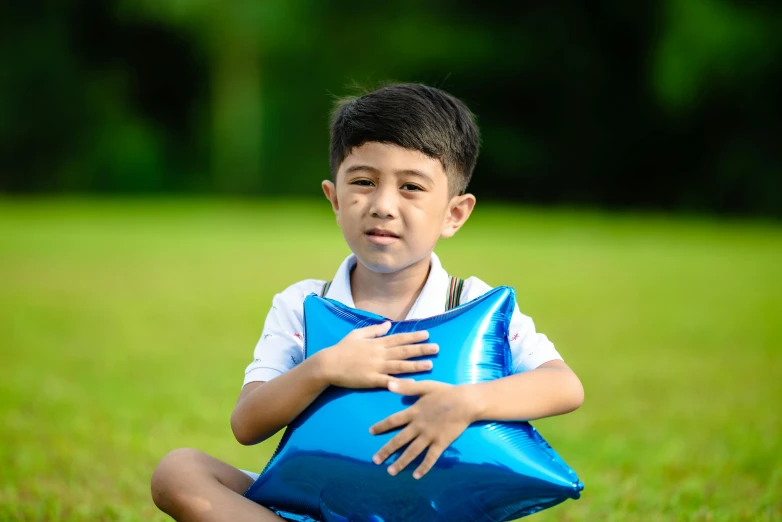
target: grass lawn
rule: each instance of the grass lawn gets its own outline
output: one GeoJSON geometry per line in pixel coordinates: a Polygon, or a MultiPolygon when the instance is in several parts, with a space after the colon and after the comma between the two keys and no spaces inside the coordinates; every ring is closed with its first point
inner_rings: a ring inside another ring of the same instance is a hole
{"type": "MultiPolygon", "coordinates": [[[[228,421],[273,294],[301,278],[330,278],[348,251],[325,202],[110,201],[0,200],[0,520],[166,520],[153,506],[148,493],[149,476],[159,459],[174,447],[196,447],[244,469],[262,470],[278,439],[247,449],[233,440],[228,421]]],[[[534,423],[587,485],[582,497],[528,518],[533,521],[782,520],[782,225],[479,206],[471,222],[453,239],[440,243],[437,251],[450,273],[516,287],[520,306],[553,341],[586,386],[586,403],[575,413],[534,423]]]]}

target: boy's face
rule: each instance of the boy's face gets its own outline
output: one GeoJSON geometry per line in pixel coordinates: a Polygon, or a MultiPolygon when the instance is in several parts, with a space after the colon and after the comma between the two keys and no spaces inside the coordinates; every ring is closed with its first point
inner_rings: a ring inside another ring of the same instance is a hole
{"type": "Polygon", "coordinates": [[[439,237],[451,237],[468,218],[476,199],[470,194],[451,197],[449,193],[448,178],[440,161],[429,157],[420,152],[389,144],[368,142],[352,150],[339,167],[335,182],[323,181],[323,191],[331,202],[344,236],[350,248],[364,266],[376,272],[393,273],[428,259],[439,237]]]}

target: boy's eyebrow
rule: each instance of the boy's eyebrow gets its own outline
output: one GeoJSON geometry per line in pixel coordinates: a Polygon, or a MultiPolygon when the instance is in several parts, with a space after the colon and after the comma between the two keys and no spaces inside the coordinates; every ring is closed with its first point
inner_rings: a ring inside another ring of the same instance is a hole
{"type": "Polygon", "coordinates": [[[360,165],[354,165],[349,167],[345,170],[346,174],[361,170],[366,170],[375,173],[379,173],[379,170],[373,167],[367,165],[363,165],[359,164],[360,165]]]}
{"type": "MultiPolygon", "coordinates": [[[[347,168],[345,171],[346,174],[362,170],[369,171],[375,174],[379,174],[380,173],[379,169],[368,165],[359,164],[357,165],[353,165],[347,168]]],[[[411,175],[423,178],[430,182],[434,181],[430,178],[432,177],[421,171],[413,169],[403,169],[395,171],[395,174],[404,174],[411,175]]]]}

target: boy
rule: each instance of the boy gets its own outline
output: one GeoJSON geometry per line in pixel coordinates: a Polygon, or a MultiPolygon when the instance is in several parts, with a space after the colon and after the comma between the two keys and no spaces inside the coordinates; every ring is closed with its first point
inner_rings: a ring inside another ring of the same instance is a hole
{"type": "MultiPolygon", "coordinates": [[[[515,374],[491,382],[454,386],[436,382],[401,379],[395,375],[429,370],[432,361],[411,361],[407,359],[435,353],[439,347],[425,342],[427,332],[387,335],[390,322],[355,330],[336,345],[303,359],[303,299],[313,291],[353,307],[398,320],[430,317],[445,312],[447,296],[454,299],[449,277],[433,251],[439,237],[452,237],[471,215],[476,199],[465,191],[478,155],[479,135],[471,112],[458,100],[440,90],[417,84],[395,84],[340,103],[332,117],[330,159],[332,179],[321,185],[353,254],[344,261],[331,282],[307,280],[294,284],[275,297],[230,421],[236,439],[244,445],[258,444],[291,422],[330,385],[352,388],[386,387],[396,393],[420,396],[412,406],[368,428],[375,434],[401,429],[372,459],[378,466],[397,450],[409,445],[387,472],[395,475],[421,454],[426,456],[413,474],[418,479],[432,467],[441,453],[473,422],[480,420],[529,420],[570,412],[583,402],[583,386],[544,335],[535,332],[533,322],[515,307],[509,337],[515,374]]],[[[157,506],[177,520],[281,521],[281,517],[241,496],[257,475],[237,469],[195,450],[179,449],[164,457],[152,476],[152,496],[157,506]]],[[[466,302],[482,295],[491,288],[475,277],[465,280],[459,300],[466,302]]]]}

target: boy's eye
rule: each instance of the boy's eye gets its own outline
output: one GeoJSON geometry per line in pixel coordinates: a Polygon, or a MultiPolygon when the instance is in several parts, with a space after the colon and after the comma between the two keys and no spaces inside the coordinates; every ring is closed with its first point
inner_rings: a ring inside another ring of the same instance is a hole
{"type": "Polygon", "coordinates": [[[372,181],[371,181],[367,179],[358,179],[351,182],[352,185],[367,186],[371,186],[373,185],[372,181]]]}
{"type": "Polygon", "coordinates": [[[402,188],[406,190],[419,191],[423,190],[420,186],[409,183],[402,185],[402,188]]]}

